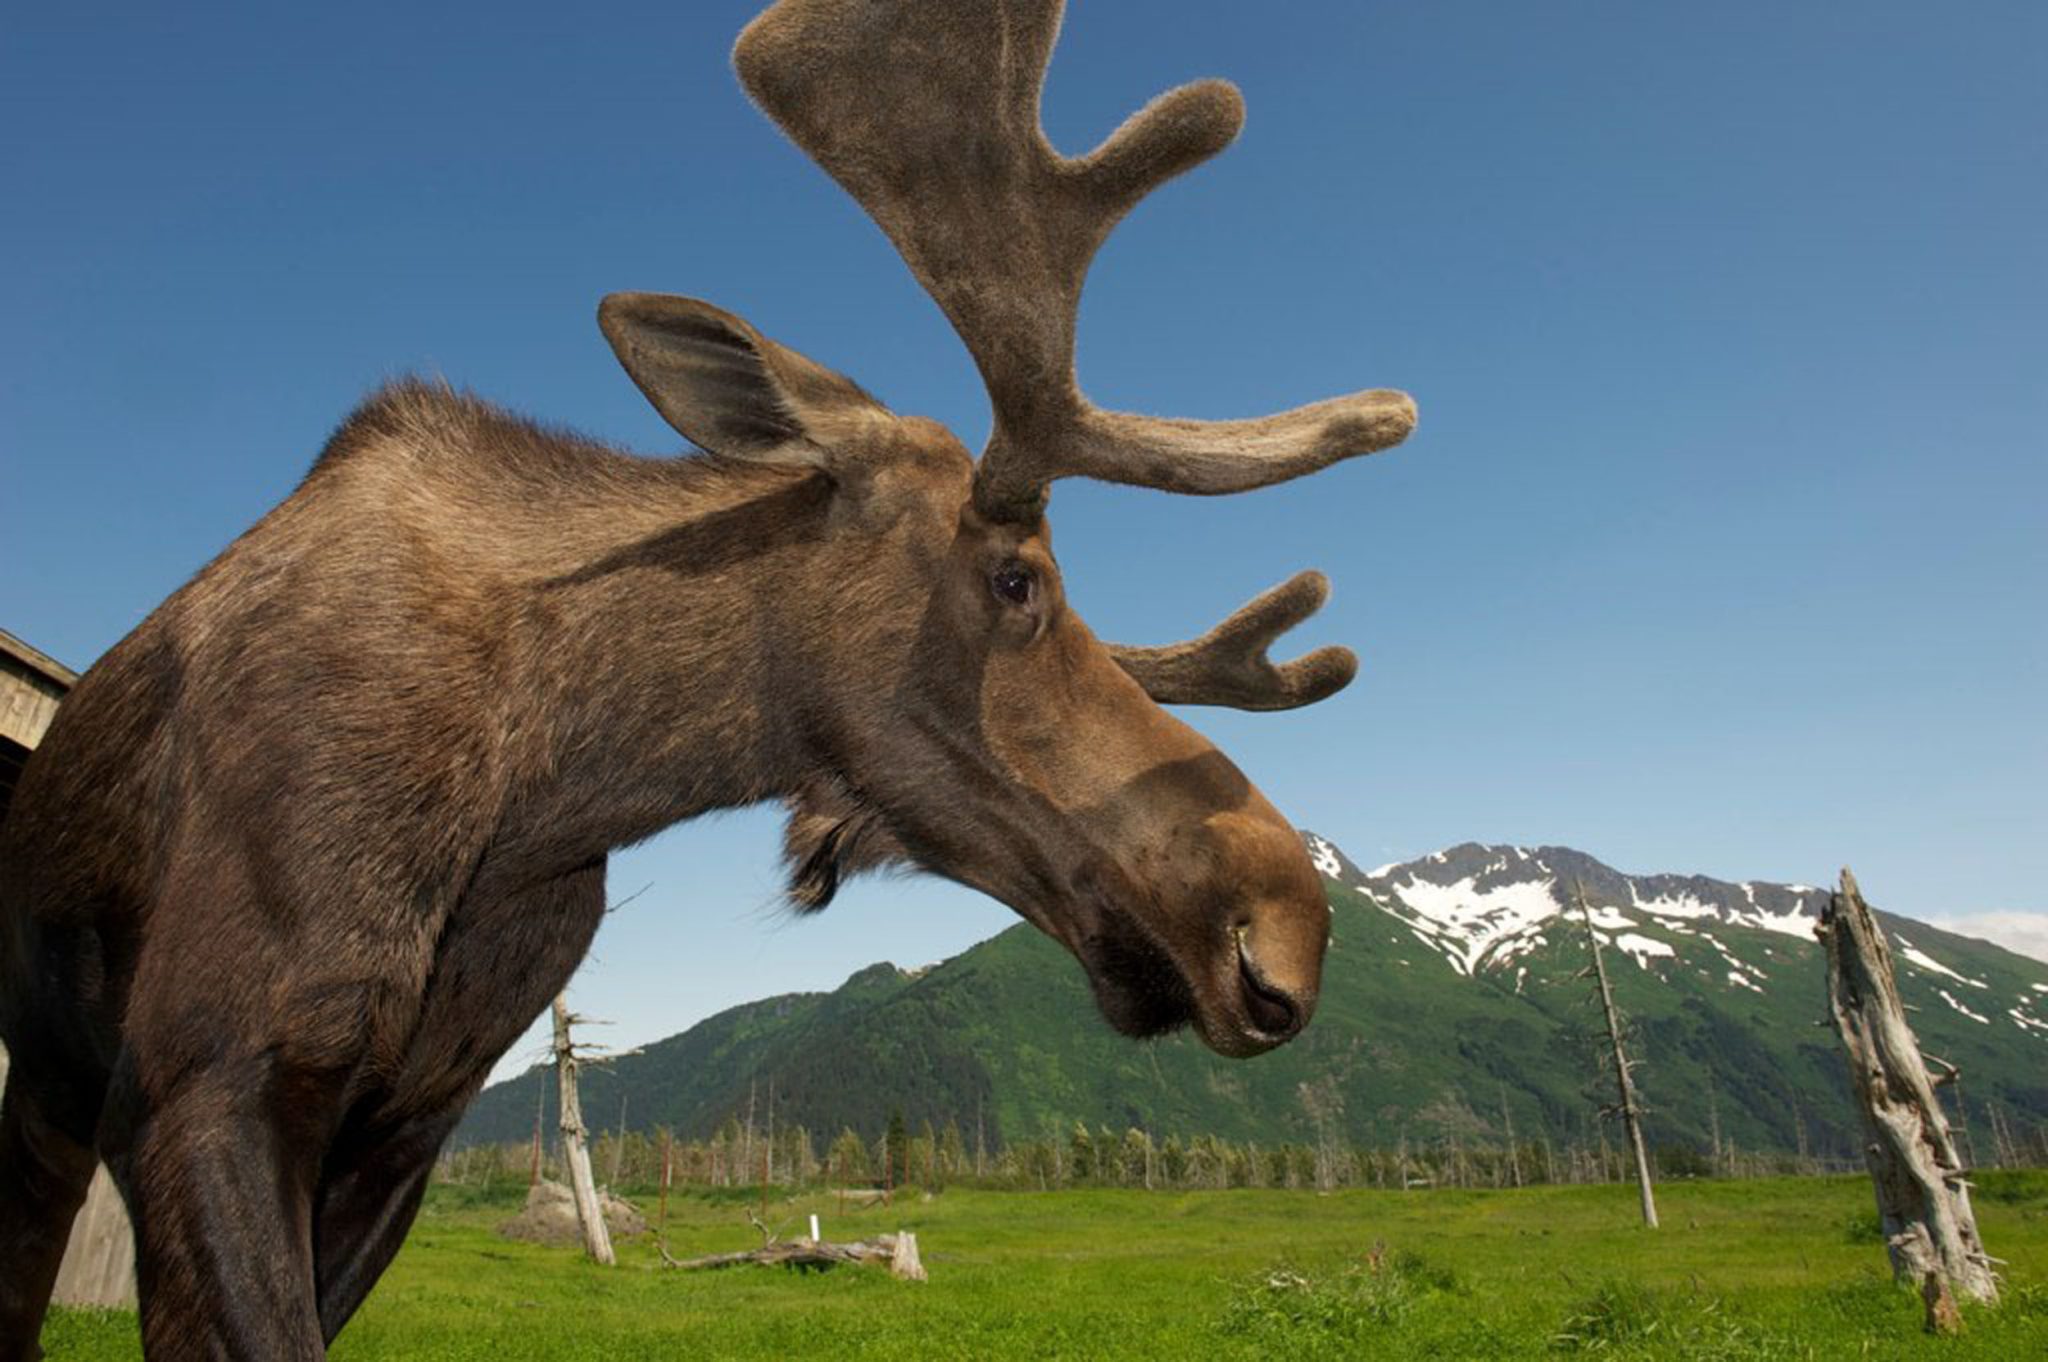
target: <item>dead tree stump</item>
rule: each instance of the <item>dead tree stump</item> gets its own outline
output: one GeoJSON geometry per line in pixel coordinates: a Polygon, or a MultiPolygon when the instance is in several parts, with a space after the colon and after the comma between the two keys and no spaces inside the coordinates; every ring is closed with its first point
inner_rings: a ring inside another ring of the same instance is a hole
{"type": "Polygon", "coordinates": [[[1989,1303],[1997,1300],[1996,1273],[1979,1237],[1969,1199],[1966,1174],[1897,990],[1889,945],[1850,872],[1846,868],[1817,929],[1827,952],[1829,1008],[1846,1056],[1854,1096],[1866,1136],[1864,1148],[1895,1279],[1920,1287],[1927,1297],[1929,1328],[1938,1328],[1954,1319],[1953,1301],[1942,1311],[1943,1282],[1973,1299],[1989,1303]]]}

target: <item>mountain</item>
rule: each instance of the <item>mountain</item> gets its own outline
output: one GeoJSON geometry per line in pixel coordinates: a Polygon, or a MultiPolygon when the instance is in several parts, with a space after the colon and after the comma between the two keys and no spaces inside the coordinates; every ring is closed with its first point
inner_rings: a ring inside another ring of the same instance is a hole
{"type": "MultiPolygon", "coordinates": [[[[1599,1095],[1582,918],[1566,905],[1581,885],[1608,954],[1618,1002],[1632,1020],[1653,1142],[1705,1148],[1711,1123],[1744,1148],[1854,1152],[1854,1124],[1834,1035],[1825,1027],[1823,955],[1811,932],[1828,892],[1808,886],[1621,873],[1571,848],[1466,845],[1366,872],[1324,837],[1303,833],[1332,905],[1332,940],[1317,1017],[1297,1041],[1249,1062],[1216,1058],[1185,1034],[1139,1044],[1114,1035],[1097,1017],[1080,969],[1056,944],[1021,924],[923,972],[871,965],[831,993],[782,995],[731,1009],[586,1077],[585,1110],[610,1113],[624,1090],[631,1126],[702,1137],[773,1090],[777,1123],[800,1123],[824,1137],[848,1125],[872,1139],[893,1111],[999,1141],[1070,1130],[1073,1123],[1274,1142],[1313,1138],[1303,1084],[1336,1091],[1347,1135],[1361,1144],[1454,1136],[1488,1140],[1510,1119],[1523,1137],[1581,1138],[1599,1095]]],[[[1990,944],[1880,912],[1893,941],[1900,985],[1924,1047],[1959,1066],[1973,1124],[1988,1139],[1988,1104],[2023,1126],[2048,1120],[2048,967],[1990,944]]],[[[523,1140],[531,1133],[538,1078],[532,1074],[487,1088],[456,1133],[455,1144],[523,1140]]]]}

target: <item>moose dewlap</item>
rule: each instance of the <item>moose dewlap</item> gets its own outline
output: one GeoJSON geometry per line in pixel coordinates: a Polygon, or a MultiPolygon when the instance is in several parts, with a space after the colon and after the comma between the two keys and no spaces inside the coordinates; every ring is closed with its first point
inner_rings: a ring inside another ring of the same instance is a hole
{"type": "Polygon", "coordinates": [[[1321,575],[1302,573],[1191,643],[1145,649],[1099,642],[1067,605],[1044,519],[1051,481],[1075,475],[1203,495],[1260,487],[1399,442],[1415,421],[1405,395],[1371,390],[1254,421],[1195,422],[1101,411],[1083,398],[1071,365],[1082,276],[1109,230],[1146,192],[1227,145],[1243,117],[1235,90],[1210,81],[1162,95],[1086,157],[1058,155],[1038,127],[1039,92],[1061,14],[1057,0],[781,0],[742,34],[734,62],[759,106],[869,211],[958,330],[987,384],[996,422],[978,459],[937,423],[894,414],[851,381],[705,302],[641,292],[605,298],[598,320],[629,376],[699,454],[643,459],[542,428],[440,387],[401,382],[346,420],[299,487],[83,676],[27,769],[0,831],[0,1035],[14,1058],[0,1115],[0,1357],[31,1353],[69,1224],[100,1158],[135,1214],[145,1345],[151,1356],[319,1357],[374,1284],[413,1219],[435,1152],[491,1066],[570,976],[602,916],[606,853],[702,811],[785,800],[792,899],[822,909],[847,874],[906,862],[994,895],[1073,952],[1111,1025],[1137,1036],[1189,1025],[1217,1052],[1250,1056],[1296,1035],[1315,1007],[1329,920],[1319,880],[1296,833],[1234,765],[1161,703],[1287,709],[1339,690],[1357,665],[1338,647],[1275,666],[1266,647],[1325,598],[1321,575]]]}

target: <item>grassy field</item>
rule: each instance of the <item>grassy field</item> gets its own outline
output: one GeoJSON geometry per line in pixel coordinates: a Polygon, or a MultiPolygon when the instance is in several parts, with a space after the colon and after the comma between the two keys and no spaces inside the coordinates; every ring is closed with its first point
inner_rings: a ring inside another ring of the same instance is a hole
{"type": "MultiPolygon", "coordinates": [[[[1504,1192],[981,1192],[962,1190],[841,1215],[829,1195],[775,1203],[770,1218],[795,1232],[804,1214],[820,1212],[829,1238],[849,1239],[898,1228],[916,1231],[931,1281],[918,1286],[863,1268],[808,1275],[757,1267],[695,1274],[666,1270],[647,1240],[624,1243],[618,1269],[591,1267],[575,1251],[507,1243],[493,1229],[517,1208],[517,1191],[489,1198],[437,1187],[403,1252],[333,1351],[335,1359],[726,1358],[1394,1358],[1638,1357],[1716,1359],[1843,1358],[2048,1359],[2048,1174],[1983,1174],[1978,1199],[1981,1227],[1993,1251],[2009,1260],[2003,1306],[1966,1312],[1968,1334],[1954,1341],[1922,1336],[1917,1297],[1891,1285],[1863,1178],[1669,1184],[1660,1190],[1663,1229],[1641,1230],[1628,1187],[1563,1187],[1504,1192]],[[1386,1245],[1377,1273],[1365,1261],[1376,1241],[1386,1245]]],[[[671,1205],[670,1248],[679,1255],[757,1246],[740,1200],[692,1195],[671,1205]]],[[[138,1357],[133,1315],[56,1311],[43,1340],[54,1359],[138,1357]]]]}

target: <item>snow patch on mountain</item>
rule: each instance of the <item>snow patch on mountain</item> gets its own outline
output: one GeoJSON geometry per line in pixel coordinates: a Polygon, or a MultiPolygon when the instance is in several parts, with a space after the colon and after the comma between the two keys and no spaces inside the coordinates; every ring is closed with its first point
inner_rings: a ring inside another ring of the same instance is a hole
{"type": "Polygon", "coordinates": [[[1901,955],[1918,968],[1945,975],[1977,988],[1988,988],[1984,981],[1969,978],[1941,963],[1914,946],[1904,937],[1894,933],[1894,937],[1901,949],[1901,955]]]}
{"type": "Polygon", "coordinates": [[[1664,896],[1645,900],[1632,879],[1629,884],[1632,906],[1637,910],[1657,917],[1687,919],[1719,917],[1720,913],[1715,907],[1687,894],[1664,896]]]}
{"type": "MultiPolygon", "coordinates": [[[[1817,964],[1815,928],[1830,894],[1813,886],[1750,881],[1732,883],[1696,875],[1628,875],[1570,848],[1462,844],[1368,871],[1360,870],[1328,838],[1302,834],[1318,873],[1354,892],[1386,930],[1404,968],[1420,963],[1407,943],[1419,944],[1461,977],[1496,980],[1516,992],[1562,981],[1582,963],[1586,917],[1617,959],[1674,984],[1767,994],[1781,979],[1803,989],[1817,964]]],[[[2001,1009],[2014,1026],[2038,1042],[2048,1042],[2048,983],[2026,983],[2010,1007],[1965,1003],[1968,992],[1940,991],[1939,985],[2001,993],[2007,988],[1947,963],[1890,927],[1903,981],[1936,995],[1958,1016],[1987,1026],[2001,1009]]]]}
{"type": "MultiPolygon", "coordinates": [[[[1754,913],[1732,915],[1731,919],[1745,925],[1779,933],[1807,941],[1815,940],[1814,929],[1818,916],[1806,912],[1799,906],[1778,912],[1760,910],[1754,913]]],[[[1801,889],[1794,892],[1811,893],[1812,889],[1801,889]]]]}
{"type": "Polygon", "coordinates": [[[1478,889],[1475,876],[1468,876],[1449,885],[1437,885],[1412,875],[1406,884],[1395,888],[1394,895],[1419,919],[1412,924],[1427,942],[1444,954],[1460,973],[1471,975],[1492,946],[1556,915],[1561,907],[1552,892],[1552,881],[1511,883],[1494,889],[1478,889]]]}
{"type": "Polygon", "coordinates": [[[1974,1011],[1960,1001],[1946,989],[1937,989],[1938,995],[1956,1011],[1970,1020],[1983,1024],[1990,1025],[1990,1018],[1974,1011]]]}
{"type": "Polygon", "coordinates": [[[1652,958],[1675,958],[1677,952],[1670,944],[1632,932],[1625,932],[1613,939],[1616,947],[1636,960],[1638,966],[1647,969],[1652,958]]]}

